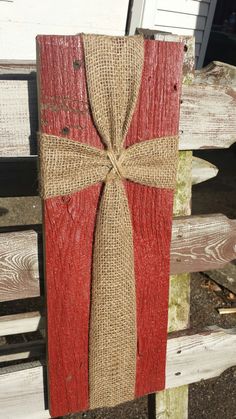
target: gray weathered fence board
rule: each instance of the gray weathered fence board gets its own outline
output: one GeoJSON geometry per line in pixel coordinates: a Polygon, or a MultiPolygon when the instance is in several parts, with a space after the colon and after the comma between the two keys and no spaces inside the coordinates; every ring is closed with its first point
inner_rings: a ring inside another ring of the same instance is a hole
{"type": "Polygon", "coordinates": [[[44,323],[44,319],[39,312],[27,312],[25,313],[15,314],[3,316],[0,316],[0,336],[6,336],[31,332],[42,329],[44,329],[45,325],[44,323]]]}
{"type": "MultiPolygon", "coordinates": [[[[213,64],[205,70],[199,71],[193,85],[183,85],[182,101],[180,117],[180,150],[184,150],[208,148],[227,148],[236,141],[236,117],[235,119],[236,108],[235,77],[236,71],[235,67],[221,63],[213,64]],[[220,78],[219,74],[224,76],[220,78]],[[227,80],[227,84],[223,82],[227,80]]],[[[4,80],[0,79],[0,90],[1,94],[0,105],[0,131],[1,135],[0,150],[0,156],[26,156],[36,154],[37,107],[36,88],[36,81],[30,73],[28,80],[4,80]]],[[[26,75],[32,70],[32,66],[25,67],[5,65],[1,65],[0,61],[0,75],[5,71],[6,76],[17,71],[26,75]]]]}
{"type": "Polygon", "coordinates": [[[214,165],[211,163],[197,157],[193,157],[192,162],[192,185],[194,185],[205,181],[210,179],[214,177],[218,174],[218,168],[214,165]]]}
{"type": "Polygon", "coordinates": [[[32,230],[26,230],[28,231],[23,231],[0,234],[0,268],[1,272],[0,283],[0,301],[6,301],[14,299],[19,299],[38,296],[40,294],[39,273],[39,257],[38,252],[41,250],[38,246],[38,234],[32,230]]]}
{"type": "MultiPolygon", "coordinates": [[[[230,220],[225,216],[220,214],[214,215],[202,216],[178,217],[174,219],[172,230],[171,257],[171,273],[174,274],[185,272],[203,271],[207,269],[216,269],[222,267],[228,262],[236,258],[235,248],[236,244],[236,221],[230,220]]],[[[41,261],[41,250],[38,246],[39,237],[39,233],[31,230],[0,234],[0,267],[1,271],[0,286],[0,291],[1,301],[7,301],[22,298],[40,296],[39,271],[38,261],[41,261]]]]}
{"type": "MultiPolygon", "coordinates": [[[[236,353],[235,349],[236,341],[236,330],[224,330],[217,327],[212,330],[209,329],[195,334],[190,334],[188,330],[181,336],[169,335],[167,347],[166,387],[170,388],[183,385],[218,376],[226,369],[236,364],[236,353]]],[[[46,419],[50,417],[45,404],[45,384],[43,367],[36,364],[22,364],[16,367],[16,371],[3,370],[0,379],[0,395],[1,413],[3,418],[46,419]]]]}
{"type": "Polygon", "coordinates": [[[36,84],[35,80],[0,80],[0,156],[25,156],[37,154],[36,143],[37,119],[37,97],[36,84]]]}
{"type": "Polygon", "coordinates": [[[0,362],[8,362],[18,360],[33,358],[40,358],[45,357],[45,344],[44,340],[38,340],[36,341],[32,341],[14,344],[10,344],[0,345],[0,362]]]}
{"type": "Polygon", "coordinates": [[[182,94],[183,100],[180,116],[180,149],[186,149],[222,148],[227,148],[235,142],[236,138],[236,91],[231,88],[221,86],[199,85],[196,84],[188,86],[183,86],[183,90],[182,94]]]}
{"type": "Polygon", "coordinates": [[[0,76],[5,77],[15,75],[21,75],[30,76],[28,75],[34,73],[33,76],[35,79],[36,69],[36,61],[32,60],[0,60],[0,76]]]}
{"type": "Polygon", "coordinates": [[[193,83],[198,85],[201,84],[213,86],[222,86],[236,88],[236,67],[232,65],[217,61],[213,61],[205,67],[199,70],[195,71],[193,83]]]}
{"type": "Polygon", "coordinates": [[[176,218],[173,224],[172,233],[171,256],[171,273],[195,272],[213,269],[218,269],[222,267],[228,262],[236,258],[236,220],[230,220],[225,215],[217,214],[212,215],[187,217],[183,218],[176,218]],[[208,268],[203,269],[203,265],[208,268]]]}
{"type": "Polygon", "coordinates": [[[215,270],[207,271],[204,272],[207,276],[216,282],[220,285],[226,288],[230,291],[236,294],[236,265],[232,263],[228,263],[224,268],[215,270]]]}

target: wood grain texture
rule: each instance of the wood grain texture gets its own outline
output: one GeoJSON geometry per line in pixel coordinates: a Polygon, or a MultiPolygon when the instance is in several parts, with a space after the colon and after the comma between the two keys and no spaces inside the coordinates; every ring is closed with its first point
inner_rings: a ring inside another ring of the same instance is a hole
{"type": "MultiPolygon", "coordinates": [[[[185,74],[183,80],[185,86],[182,93],[182,108],[180,116],[180,149],[217,148],[229,147],[236,140],[235,131],[235,105],[236,67],[222,63],[214,62],[205,68],[197,72],[194,82],[192,70],[187,74],[185,70],[192,64],[192,52],[191,37],[178,37],[187,43],[187,59],[184,64],[185,74]],[[225,114],[228,115],[224,122],[225,114]],[[189,86],[193,81],[193,87],[189,86]]],[[[4,94],[0,100],[0,107],[3,122],[8,120],[10,109],[15,118],[15,127],[11,122],[11,117],[7,123],[0,125],[2,140],[0,146],[0,156],[24,156],[36,154],[37,103],[35,73],[31,71],[34,67],[7,65],[0,64],[0,79],[2,71],[8,80],[0,80],[0,89],[4,94]],[[28,79],[22,80],[23,75],[28,79]]],[[[160,39],[174,40],[177,36],[169,35],[159,35],[160,39]]],[[[68,103],[64,102],[64,108],[68,107],[68,103]]]]}
{"type": "Polygon", "coordinates": [[[41,251],[41,246],[38,246],[40,240],[40,236],[36,231],[30,230],[5,233],[0,233],[0,269],[1,273],[0,282],[0,301],[8,301],[14,299],[33,297],[40,295],[39,270],[40,265],[39,260],[42,256],[41,251]]]}
{"type": "MultiPolygon", "coordinates": [[[[33,367],[27,365],[28,369],[17,370],[13,372],[8,372],[5,374],[0,376],[0,395],[1,413],[5,419],[48,419],[51,417],[45,405],[45,391],[44,393],[45,383],[44,379],[45,373],[42,366],[33,367]]],[[[21,367],[23,367],[23,363],[21,367]]]]}
{"type": "Polygon", "coordinates": [[[171,34],[167,33],[155,33],[159,31],[153,31],[151,30],[150,32],[154,33],[154,38],[154,39],[162,41],[171,42],[182,42],[184,45],[184,52],[183,71],[183,75],[182,84],[185,85],[190,85],[192,82],[194,78],[195,70],[195,41],[192,35],[191,36],[171,34]]]}
{"type": "Polygon", "coordinates": [[[185,272],[195,272],[213,269],[217,269],[224,266],[228,262],[236,258],[236,224],[235,220],[229,220],[225,215],[218,215],[216,216],[202,216],[192,217],[191,227],[188,226],[188,222],[184,223],[184,229],[177,227],[181,225],[182,221],[177,219],[174,223],[172,233],[173,237],[181,238],[181,246],[178,247],[177,240],[172,242],[171,253],[171,272],[173,265],[175,273],[180,273],[184,271],[181,267],[178,271],[178,263],[184,260],[185,272]],[[194,241],[197,236],[200,240],[194,241]],[[187,253],[187,248],[192,250],[187,253]],[[207,268],[202,268],[207,265],[207,268]],[[185,242],[187,245],[185,248],[185,242]]]}
{"type": "MultiPolygon", "coordinates": [[[[88,333],[92,248],[93,234],[100,190],[100,184],[69,197],[48,199],[44,204],[45,214],[45,237],[46,249],[47,293],[49,368],[50,397],[52,414],[59,415],[88,408],[88,333]],[[60,345],[54,345],[60,340],[60,345]]],[[[126,182],[126,189],[131,210],[134,243],[135,273],[137,284],[137,322],[138,344],[136,376],[136,396],[164,388],[164,379],[167,325],[168,283],[168,264],[172,216],[173,192],[166,190],[160,190],[126,182]],[[162,236],[162,243],[157,239],[162,236]]],[[[40,87],[41,129],[46,133],[62,136],[67,127],[67,135],[75,141],[89,142],[93,146],[101,147],[101,142],[89,115],[83,63],[78,71],[72,64],[76,60],[83,61],[81,38],[77,37],[38,37],[40,87]]],[[[126,147],[136,142],[165,135],[178,133],[179,101],[183,48],[181,44],[145,41],[145,56],[142,82],[137,105],[126,140],[126,147]]]]}
{"type": "Polygon", "coordinates": [[[36,146],[37,116],[37,94],[35,80],[0,80],[0,124],[1,146],[1,155],[4,156],[15,156],[14,155],[27,156],[31,154],[37,154],[36,146]]]}
{"type": "MultiPolygon", "coordinates": [[[[167,388],[178,387],[177,394],[182,395],[178,390],[184,385],[215,377],[219,375],[226,369],[236,364],[236,353],[235,349],[236,341],[236,330],[232,329],[208,328],[209,329],[193,334],[189,331],[185,331],[181,336],[176,336],[172,334],[168,336],[167,349],[167,359],[166,378],[167,388]]],[[[21,364],[16,371],[3,370],[0,379],[0,395],[1,413],[4,418],[40,419],[49,418],[50,416],[45,405],[43,373],[43,367],[32,364],[21,364]]],[[[165,392],[166,395],[173,398],[173,393],[165,392]]],[[[171,414],[164,411],[164,416],[160,416],[161,419],[166,418],[165,414],[171,414]]]]}
{"type": "Polygon", "coordinates": [[[182,149],[193,149],[216,148],[227,148],[235,142],[236,138],[236,120],[235,116],[236,112],[236,91],[230,87],[203,85],[195,85],[183,86],[183,102],[181,107],[180,130],[180,143],[182,149]],[[188,141],[191,137],[191,143],[188,141]]]}
{"type": "MultiPolygon", "coordinates": [[[[174,218],[172,228],[171,255],[171,273],[174,274],[188,272],[194,272],[198,270],[204,271],[212,267],[217,270],[228,262],[236,258],[235,249],[236,243],[235,220],[230,220],[225,216],[218,214],[213,214],[206,216],[191,216],[182,218],[174,218]]],[[[0,301],[7,301],[24,298],[36,297],[40,295],[39,270],[39,266],[38,262],[42,263],[41,258],[41,248],[37,246],[40,239],[41,233],[31,230],[26,231],[5,233],[0,234],[0,267],[1,271],[0,286],[0,301]]],[[[177,210],[180,212],[180,205],[177,210]]],[[[186,201],[182,201],[184,206],[186,201]]]]}

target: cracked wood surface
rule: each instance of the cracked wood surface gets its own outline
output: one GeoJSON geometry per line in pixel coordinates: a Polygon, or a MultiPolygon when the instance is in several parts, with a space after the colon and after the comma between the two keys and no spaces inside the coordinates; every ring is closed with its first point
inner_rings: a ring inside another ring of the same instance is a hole
{"type": "MultiPolygon", "coordinates": [[[[192,73],[185,77],[182,94],[182,102],[180,118],[180,150],[211,148],[227,148],[236,141],[236,120],[234,116],[236,111],[236,75],[236,67],[214,61],[204,69],[197,72],[194,82],[192,73]]],[[[0,63],[0,89],[1,93],[0,106],[1,121],[0,126],[1,137],[0,156],[27,156],[36,154],[37,107],[37,94],[35,74],[32,70],[32,63],[29,67],[29,75],[25,74],[26,80],[22,79],[26,67],[5,65],[0,63]],[[21,80],[17,80],[14,71],[18,71],[18,76],[21,80]],[[12,80],[9,79],[12,70],[12,80]]],[[[189,43],[188,48],[191,53],[191,47],[189,43]]]]}
{"type": "MultiPolygon", "coordinates": [[[[172,229],[171,256],[171,274],[190,272],[203,271],[209,269],[217,269],[222,267],[228,262],[236,258],[236,221],[228,219],[226,216],[220,214],[202,216],[194,216],[178,217],[174,218],[172,229]]],[[[39,268],[39,262],[42,263],[42,252],[40,242],[40,233],[33,230],[25,230],[16,232],[0,233],[0,266],[1,270],[0,289],[1,301],[8,301],[23,298],[36,297],[40,295],[39,268]]]]}
{"type": "MultiPolygon", "coordinates": [[[[236,353],[235,349],[236,341],[236,329],[223,329],[215,327],[206,329],[194,334],[193,331],[188,330],[178,335],[172,334],[168,335],[167,352],[166,382],[168,388],[177,387],[175,390],[181,397],[181,386],[218,376],[226,369],[236,364],[236,353]]],[[[44,419],[51,418],[45,404],[45,371],[43,366],[39,363],[31,363],[19,364],[15,366],[15,371],[8,368],[2,369],[2,373],[0,377],[0,395],[1,413],[5,418],[44,419]]],[[[166,395],[171,393],[164,392],[166,395]]]]}

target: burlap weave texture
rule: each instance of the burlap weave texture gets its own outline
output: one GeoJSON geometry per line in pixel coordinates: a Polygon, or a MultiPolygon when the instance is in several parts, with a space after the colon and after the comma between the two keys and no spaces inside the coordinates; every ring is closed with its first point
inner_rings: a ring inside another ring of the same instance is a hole
{"type": "Polygon", "coordinates": [[[89,386],[90,408],[115,405],[134,398],[136,361],[136,307],[132,227],[128,203],[122,179],[124,178],[148,186],[174,189],[177,165],[178,137],[159,138],[135,144],[127,149],[122,147],[132,118],[140,87],[144,52],[142,37],[109,37],[90,35],[83,35],[87,82],[90,104],[94,121],[106,149],[102,150],[68,139],[43,134],[40,138],[41,196],[45,198],[73,193],[98,182],[105,182],[96,223],[93,257],[90,328],[89,343],[89,386]]]}

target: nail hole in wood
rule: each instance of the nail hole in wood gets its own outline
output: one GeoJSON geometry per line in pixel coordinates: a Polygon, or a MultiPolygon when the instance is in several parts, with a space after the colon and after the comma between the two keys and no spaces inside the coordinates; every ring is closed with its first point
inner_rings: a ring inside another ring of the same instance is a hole
{"type": "Polygon", "coordinates": [[[177,354],[179,354],[183,351],[179,350],[178,349],[177,354]]]}
{"type": "Polygon", "coordinates": [[[64,204],[68,204],[70,202],[71,198],[71,196],[69,195],[64,195],[66,196],[62,196],[61,199],[64,204]]]}
{"type": "Polygon", "coordinates": [[[181,136],[183,134],[183,130],[180,130],[179,133],[181,136]]]}
{"type": "Polygon", "coordinates": [[[77,60],[73,61],[73,66],[75,70],[81,69],[80,68],[82,64],[82,61],[80,60],[77,60]]]}
{"type": "Polygon", "coordinates": [[[181,372],[176,372],[175,375],[177,376],[181,375],[181,372]]]}
{"type": "Polygon", "coordinates": [[[181,98],[180,103],[181,104],[183,104],[183,100],[181,98]]]}
{"type": "Polygon", "coordinates": [[[188,51],[188,47],[185,43],[184,48],[184,52],[187,52],[188,51]]]}
{"type": "Polygon", "coordinates": [[[61,132],[62,132],[63,135],[68,135],[70,131],[71,130],[67,127],[64,127],[61,132]]]}
{"type": "Polygon", "coordinates": [[[176,92],[177,90],[177,84],[175,83],[173,87],[176,92]]]}
{"type": "Polygon", "coordinates": [[[181,262],[181,258],[176,258],[176,262],[181,262]]]}
{"type": "Polygon", "coordinates": [[[182,238],[184,236],[182,234],[178,234],[177,237],[178,238],[182,238]]]}

